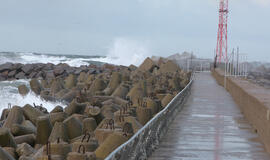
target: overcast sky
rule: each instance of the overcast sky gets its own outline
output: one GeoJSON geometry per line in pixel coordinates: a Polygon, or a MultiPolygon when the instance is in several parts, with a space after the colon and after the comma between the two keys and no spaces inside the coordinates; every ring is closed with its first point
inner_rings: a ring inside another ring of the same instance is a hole
{"type": "MultiPolygon", "coordinates": [[[[101,55],[106,55],[113,46],[125,47],[125,52],[133,47],[138,47],[151,54],[165,56],[179,52],[188,51],[192,51],[198,56],[212,58],[216,43],[218,19],[218,0],[0,0],[0,51],[13,51],[36,52],[78,54],[101,55]]],[[[269,52],[270,48],[270,23],[269,19],[270,15],[270,0],[230,0],[229,27],[229,52],[234,47],[239,46],[241,51],[248,54],[249,59],[256,60],[270,61],[270,56],[269,52]]]]}

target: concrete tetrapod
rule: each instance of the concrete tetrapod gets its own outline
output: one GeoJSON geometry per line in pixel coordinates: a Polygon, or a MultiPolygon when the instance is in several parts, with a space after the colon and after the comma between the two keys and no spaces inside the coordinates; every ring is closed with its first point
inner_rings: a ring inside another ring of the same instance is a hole
{"type": "Polygon", "coordinates": [[[10,131],[9,129],[5,128],[0,128],[0,146],[3,147],[11,147],[16,148],[17,146],[13,136],[10,131]]]}
{"type": "Polygon", "coordinates": [[[71,74],[69,74],[69,75],[65,80],[65,87],[69,89],[71,89],[76,86],[77,80],[75,75],[71,74]]]}
{"type": "Polygon", "coordinates": [[[69,139],[72,139],[77,137],[81,135],[82,135],[82,124],[79,120],[72,116],[68,118],[63,122],[67,127],[67,132],[69,139]]]}
{"type": "Polygon", "coordinates": [[[168,94],[162,99],[161,104],[162,102],[162,107],[166,107],[169,103],[174,97],[172,94],[168,94]]]}
{"type": "Polygon", "coordinates": [[[15,158],[14,158],[6,151],[1,147],[0,148],[0,159],[3,160],[15,160],[15,158]]]}
{"type": "Polygon", "coordinates": [[[16,153],[17,152],[19,156],[30,156],[35,153],[35,149],[30,146],[30,145],[26,143],[22,143],[21,145],[20,143],[16,149],[16,153]]]}
{"type": "Polygon", "coordinates": [[[36,134],[37,130],[34,128],[30,127],[26,127],[22,125],[17,124],[13,124],[11,128],[11,131],[14,136],[17,136],[29,134],[36,134]]]}
{"type": "Polygon", "coordinates": [[[49,116],[50,120],[53,126],[56,122],[62,122],[68,117],[67,113],[63,112],[58,112],[56,113],[50,113],[49,116]]]}
{"type": "Polygon", "coordinates": [[[24,85],[20,85],[19,87],[18,85],[18,90],[21,95],[24,96],[28,94],[29,93],[29,89],[24,85]]]}
{"type": "Polygon", "coordinates": [[[97,124],[95,119],[93,118],[87,118],[83,120],[83,133],[90,132],[94,132],[97,127],[97,124]]]}
{"type": "Polygon", "coordinates": [[[109,135],[105,140],[97,149],[95,152],[97,158],[104,159],[114,150],[119,146],[128,140],[128,138],[118,133],[113,133],[109,135]]]}
{"type": "Polygon", "coordinates": [[[85,153],[85,147],[82,145],[80,145],[78,151],[72,152],[69,153],[67,159],[68,160],[88,160],[88,158],[86,154],[85,155],[86,151],[85,153]]]}
{"type": "Polygon", "coordinates": [[[12,125],[15,124],[20,124],[22,123],[24,119],[23,114],[23,109],[21,107],[17,106],[13,106],[8,115],[7,119],[6,119],[4,124],[3,127],[10,128],[12,128],[12,125]]]}
{"type": "Polygon", "coordinates": [[[51,133],[49,139],[50,142],[55,142],[59,139],[60,139],[65,142],[68,142],[69,140],[67,132],[67,126],[62,122],[56,122],[54,125],[51,133]]]}
{"type": "Polygon", "coordinates": [[[42,87],[40,83],[37,79],[32,79],[30,82],[30,86],[32,91],[36,94],[39,95],[42,90],[42,87]]]}
{"type": "Polygon", "coordinates": [[[42,154],[44,150],[40,150],[42,151],[40,156],[37,156],[37,160],[65,160],[65,159],[62,155],[58,155],[52,154],[51,143],[49,142],[47,142],[46,147],[46,153],[44,154],[42,154]]]}
{"type": "Polygon", "coordinates": [[[26,118],[30,120],[33,124],[36,124],[36,122],[39,116],[43,116],[45,114],[43,113],[39,110],[28,104],[26,104],[23,108],[23,112],[26,118]]]}
{"type": "Polygon", "coordinates": [[[74,99],[73,100],[64,110],[66,114],[67,112],[68,117],[69,116],[75,113],[82,114],[84,112],[86,105],[87,104],[82,103],[78,103],[77,99],[76,98],[74,99]]]}
{"type": "Polygon", "coordinates": [[[36,143],[39,144],[43,144],[43,145],[47,143],[52,130],[52,125],[50,121],[48,116],[42,116],[37,119],[37,132],[36,143]]]}
{"type": "Polygon", "coordinates": [[[118,146],[128,139],[144,125],[156,114],[162,109],[161,105],[166,106],[182,87],[179,87],[180,81],[188,79],[183,72],[180,73],[181,69],[174,64],[166,60],[159,63],[157,60],[148,58],[138,69],[132,65],[130,67],[105,65],[101,67],[95,66],[70,67],[64,64],[55,68],[50,64],[44,66],[48,71],[39,71],[45,73],[39,73],[44,79],[39,87],[39,81],[35,80],[32,81],[32,90],[36,92],[42,97],[50,101],[59,100],[68,105],[65,109],[60,106],[56,106],[49,114],[43,107],[27,105],[21,109],[23,114],[19,113],[20,116],[11,116],[13,111],[8,109],[2,114],[1,123],[8,120],[10,125],[8,127],[13,135],[13,141],[18,144],[28,143],[38,151],[32,157],[21,154],[20,160],[31,160],[39,158],[42,159],[66,159],[79,158],[91,160],[96,158],[94,151],[99,154],[97,158],[104,158],[118,146]],[[73,146],[73,152],[68,155],[61,149],[63,144],[73,146]],[[84,136],[83,133],[95,134],[95,140],[93,137],[82,140],[84,136]],[[48,154],[42,152],[47,152],[46,147],[47,146],[53,149],[48,154]],[[13,117],[11,121],[6,119],[8,116],[13,117]],[[54,146],[63,151],[57,151],[54,146]],[[50,146],[46,143],[50,141],[50,146]],[[43,115],[47,117],[42,119],[43,115]],[[112,139],[109,137],[116,136],[112,139]],[[61,141],[59,145],[58,140],[61,141]],[[80,147],[80,153],[78,153],[80,147]]]}
{"type": "Polygon", "coordinates": [[[36,135],[34,134],[25,134],[27,135],[16,136],[14,139],[17,145],[18,144],[26,143],[32,146],[34,146],[36,139],[36,135]]]}
{"type": "Polygon", "coordinates": [[[72,145],[72,151],[74,152],[78,150],[81,145],[83,145],[85,149],[85,152],[93,152],[97,149],[99,145],[98,146],[98,141],[88,133],[86,133],[82,138],[80,142],[74,142],[72,145]]]}
{"type": "Polygon", "coordinates": [[[145,107],[147,106],[141,107],[143,106],[138,106],[136,109],[136,114],[139,122],[143,125],[144,125],[152,118],[153,114],[152,113],[152,109],[150,108],[145,107]]]}
{"type": "MultiPolygon", "coordinates": [[[[11,147],[3,147],[3,149],[11,155],[14,159],[18,159],[18,156],[16,152],[15,148],[11,147]]],[[[1,158],[0,157],[0,159],[1,159],[1,158]]]]}
{"type": "MultiPolygon", "coordinates": [[[[56,155],[60,156],[65,159],[66,159],[66,158],[69,152],[70,153],[72,150],[71,145],[67,143],[62,141],[61,138],[58,138],[57,141],[53,142],[55,143],[50,143],[50,149],[49,153],[52,155],[56,155]]],[[[43,155],[46,155],[48,152],[48,147],[44,147],[43,151],[43,155]]]]}

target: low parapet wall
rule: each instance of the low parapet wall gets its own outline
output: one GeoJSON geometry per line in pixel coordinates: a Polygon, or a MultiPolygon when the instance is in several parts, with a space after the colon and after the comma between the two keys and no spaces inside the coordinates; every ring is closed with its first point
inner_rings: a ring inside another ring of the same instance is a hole
{"type": "MultiPolygon", "coordinates": [[[[231,94],[233,98],[240,108],[246,119],[247,119],[254,129],[257,132],[262,143],[264,143],[266,149],[270,154],[270,90],[264,88],[260,86],[254,84],[246,80],[238,78],[231,77],[227,77],[225,86],[227,91],[231,94]]],[[[224,73],[220,69],[212,70],[212,75],[217,81],[220,85],[224,86],[225,81],[224,78],[224,73]]]]}

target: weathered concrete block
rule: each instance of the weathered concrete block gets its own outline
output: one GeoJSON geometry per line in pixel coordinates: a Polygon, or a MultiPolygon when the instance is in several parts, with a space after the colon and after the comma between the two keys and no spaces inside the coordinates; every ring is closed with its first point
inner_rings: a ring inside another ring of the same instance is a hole
{"type": "Polygon", "coordinates": [[[87,104],[82,103],[78,103],[76,99],[75,99],[64,109],[65,111],[69,116],[75,113],[82,114],[84,112],[86,105],[87,104]]]}
{"type": "Polygon", "coordinates": [[[112,133],[114,134],[109,135],[104,142],[105,143],[103,143],[99,146],[95,152],[97,158],[104,159],[114,150],[119,146],[128,140],[128,138],[122,135],[117,133],[112,133]]]}
{"type": "Polygon", "coordinates": [[[21,107],[17,106],[13,106],[9,113],[7,118],[3,126],[3,127],[10,128],[11,128],[13,124],[20,124],[22,123],[24,119],[23,110],[21,107]]]}
{"type": "Polygon", "coordinates": [[[52,127],[52,125],[50,121],[48,116],[42,116],[37,119],[37,132],[36,143],[39,144],[46,144],[51,133],[52,127]]]}
{"type": "Polygon", "coordinates": [[[136,108],[136,113],[138,121],[143,125],[144,125],[151,119],[153,115],[152,114],[152,110],[149,108],[139,106],[139,107],[136,108]]]}
{"type": "Polygon", "coordinates": [[[65,87],[69,89],[71,89],[76,86],[77,80],[75,75],[71,74],[69,74],[69,75],[65,80],[65,87]]]}
{"type": "Polygon", "coordinates": [[[54,113],[63,112],[64,110],[62,106],[57,106],[49,113],[54,113]]]}
{"type": "Polygon", "coordinates": [[[37,79],[32,79],[30,82],[30,86],[32,91],[36,94],[39,95],[43,88],[42,87],[40,83],[37,79]]]}
{"type": "Polygon", "coordinates": [[[96,120],[93,118],[87,118],[83,120],[83,133],[90,132],[96,131],[95,130],[97,126],[96,120]]]}
{"type": "Polygon", "coordinates": [[[91,86],[89,90],[91,91],[89,92],[95,93],[95,92],[104,90],[106,87],[106,83],[101,79],[95,79],[91,86]]]}
{"type": "MultiPolygon", "coordinates": [[[[18,154],[16,152],[15,148],[11,147],[3,147],[3,149],[11,155],[14,159],[18,159],[18,154]]],[[[1,158],[0,157],[0,159],[1,159],[1,158]]]]}
{"type": "Polygon", "coordinates": [[[68,117],[67,113],[63,112],[58,112],[56,113],[50,113],[49,116],[50,120],[53,126],[56,122],[62,122],[68,117]]]}
{"type": "Polygon", "coordinates": [[[145,98],[144,100],[146,103],[146,107],[151,109],[153,115],[154,115],[159,112],[159,106],[158,105],[153,99],[149,98],[145,98]]]}
{"type": "Polygon", "coordinates": [[[87,155],[82,151],[80,152],[70,152],[68,155],[67,160],[88,160],[87,155]]]}
{"type": "Polygon", "coordinates": [[[10,111],[10,109],[6,109],[8,108],[2,110],[1,120],[0,118],[1,121],[6,119],[7,118],[10,111]]]}
{"type": "Polygon", "coordinates": [[[29,128],[33,128],[31,129],[36,131],[36,126],[29,120],[24,120],[21,125],[24,125],[22,126],[29,128]]]}
{"type": "Polygon", "coordinates": [[[101,144],[102,144],[108,136],[112,134],[114,131],[110,129],[98,128],[97,128],[94,133],[95,133],[95,137],[96,137],[100,145],[101,144]]]}
{"type": "Polygon", "coordinates": [[[18,136],[28,134],[34,134],[32,133],[36,134],[36,129],[31,127],[26,127],[22,125],[17,124],[13,124],[11,130],[11,131],[14,136],[18,136]]]}
{"type": "Polygon", "coordinates": [[[30,145],[26,143],[22,143],[21,145],[20,143],[16,149],[17,154],[20,156],[30,156],[35,153],[35,149],[30,146],[30,145]]]}
{"type": "Polygon", "coordinates": [[[50,142],[54,142],[58,140],[58,138],[59,138],[64,141],[67,142],[69,141],[68,137],[67,128],[65,124],[61,122],[56,122],[54,125],[54,126],[50,135],[49,140],[50,142]]]}
{"type": "Polygon", "coordinates": [[[89,116],[95,119],[98,125],[100,122],[101,122],[103,118],[101,114],[101,109],[99,107],[93,106],[88,106],[88,114],[87,112],[88,116],[89,116]]]}
{"type": "Polygon", "coordinates": [[[18,85],[18,90],[21,95],[24,96],[28,94],[29,93],[29,89],[24,85],[20,85],[19,87],[18,85]]]}
{"type": "Polygon", "coordinates": [[[116,89],[112,94],[112,96],[117,97],[119,97],[123,99],[124,98],[126,98],[127,93],[128,95],[129,90],[130,89],[124,86],[125,85],[120,85],[120,86],[116,88],[116,89]]]}
{"type": "Polygon", "coordinates": [[[9,129],[5,128],[0,128],[0,146],[3,147],[11,147],[16,148],[17,146],[15,140],[14,142],[14,138],[9,129]]]}
{"type": "Polygon", "coordinates": [[[3,160],[15,160],[15,158],[14,158],[6,151],[1,147],[0,148],[0,159],[3,160]]]}
{"type": "Polygon", "coordinates": [[[167,94],[162,100],[161,102],[163,107],[166,107],[174,97],[172,94],[167,94]]]}
{"type": "Polygon", "coordinates": [[[63,85],[64,82],[60,79],[57,78],[53,80],[50,88],[51,93],[50,91],[51,95],[55,96],[53,95],[55,95],[60,91],[63,89],[64,89],[64,83],[63,85]]]}
{"type": "Polygon", "coordinates": [[[67,118],[63,123],[67,126],[67,132],[69,139],[72,139],[81,135],[82,135],[82,124],[79,120],[74,117],[70,116],[72,117],[67,118]]]}
{"type": "Polygon", "coordinates": [[[86,138],[84,139],[79,142],[74,142],[72,145],[72,151],[74,152],[78,151],[80,146],[83,145],[85,148],[85,152],[93,152],[97,149],[99,145],[98,146],[98,141],[96,139],[92,138],[86,139],[86,138]]]}
{"type": "Polygon", "coordinates": [[[17,145],[18,144],[26,143],[32,146],[34,146],[36,139],[36,135],[34,134],[26,134],[28,135],[16,136],[14,139],[15,141],[17,145]]]}
{"type": "Polygon", "coordinates": [[[35,108],[28,104],[26,104],[23,108],[23,112],[26,118],[29,119],[35,126],[38,117],[41,116],[42,116],[45,114],[43,113],[39,110],[36,108],[35,108]]]}
{"type": "Polygon", "coordinates": [[[32,158],[32,156],[22,156],[18,159],[21,160],[34,160],[36,159],[32,158]]]}
{"type": "Polygon", "coordinates": [[[65,102],[71,103],[74,98],[76,98],[77,92],[76,90],[70,90],[69,92],[65,94],[60,98],[62,101],[67,101],[65,102]]]}
{"type": "MultiPolygon", "coordinates": [[[[66,158],[68,154],[69,153],[73,150],[72,149],[71,145],[65,142],[63,142],[59,141],[59,142],[50,143],[50,154],[52,155],[56,155],[60,156],[64,159],[66,159],[66,158]]],[[[43,155],[46,155],[47,153],[47,147],[44,147],[43,151],[43,155]]],[[[54,158],[56,158],[55,156],[54,158]]]]}

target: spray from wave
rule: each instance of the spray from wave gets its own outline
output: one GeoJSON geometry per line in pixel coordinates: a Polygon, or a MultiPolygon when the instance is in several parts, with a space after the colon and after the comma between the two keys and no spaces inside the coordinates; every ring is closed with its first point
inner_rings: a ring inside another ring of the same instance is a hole
{"type": "Polygon", "coordinates": [[[113,43],[109,49],[108,54],[105,58],[96,58],[91,60],[94,60],[101,61],[101,62],[119,65],[123,65],[128,66],[132,64],[137,66],[141,64],[145,58],[151,56],[151,54],[148,48],[144,44],[137,41],[132,40],[123,38],[116,38],[113,43]]]}
{"type": "Polygon", "coordinates": [[[38,105],[42,104],[42,106],[46,108],[49,112],[50,111],[56,106],[59,105],[63,107],[66,105],[60,102],[51,102],[42,100],[40,97],[31,92],[25,96],[24,97],[19,94],[18,91],[17,87],[20,85],[24,84],[25,85],[29,88],[29,81],[27,80],[17,80],[15,81],[4,81],[0,83],[0,113],[2,113],[2,110],[6,108],[7,108],[9,103],[12,105],[23,106],[27,104],[33,105],[33,103],[37,104],[38,105]]]}

